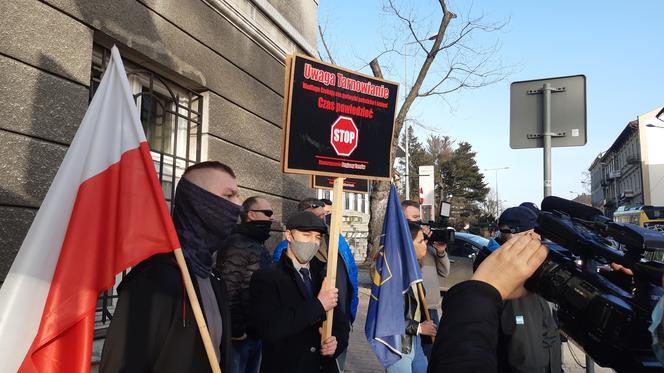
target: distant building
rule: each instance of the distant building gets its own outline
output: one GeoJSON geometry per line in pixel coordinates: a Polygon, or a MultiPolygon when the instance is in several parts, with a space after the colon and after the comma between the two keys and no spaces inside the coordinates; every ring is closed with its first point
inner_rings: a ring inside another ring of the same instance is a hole
{"type": "Polygon", "coordinates": [[[591,202],[592,206],[600,209],[610,217],[619,206],[632,205],[664,205],[664,145],[664,124],[661,107],[650,112],[639,116],[634,120],[629,122],[610,147],[598,155],[589,168],[591,175],[591,202]]]}
{"type": "Polygon", "coordinates": [[[591,195],[589,194],[583,193],[578,195],[572,200],[575,202],[583,204],[590,206],[592,206],[592,202],[591,195]]]}

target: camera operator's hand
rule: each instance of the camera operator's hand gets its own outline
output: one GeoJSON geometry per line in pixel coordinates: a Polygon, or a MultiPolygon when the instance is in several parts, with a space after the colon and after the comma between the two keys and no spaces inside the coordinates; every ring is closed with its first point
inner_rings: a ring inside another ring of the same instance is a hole
{"type": "Polygon", "coordinates": [[[610,267],[613,271],[619,271],[629,276],[633,276],[634,274],[632,270],[621,265],[616,263],[612,263],[611,262],[610,267]]]}
{"type": "Polygon", "coordinates": [[[419,324],[418,333],[420,335],[435,337],[437,332],[437,326],[430,319],[419,324]]]}
{"type": "Polygon", "coordinates": [[[525,282],[543,262],[546,258],[549,250],[544,246],[538,238],[530,234],[525,234],[509,240],[487,257],[477,269],[471,279],[485,282],[493,286],[500,294],[503,299],[515,299],[528,293],[523,286],[525,282]]]}
{"type": "Polygon", "coordinates": [[[447,243],[435,242],[434,241],[433,246],[439,255],[443,255],[447,247],[447,243]]]}
{"type": "Polygon", "coordinates": [[[428,237],[432,236],[431,235],[431,229],[429,225],[421,225],[421,229],[424,234],[428,237]]]}

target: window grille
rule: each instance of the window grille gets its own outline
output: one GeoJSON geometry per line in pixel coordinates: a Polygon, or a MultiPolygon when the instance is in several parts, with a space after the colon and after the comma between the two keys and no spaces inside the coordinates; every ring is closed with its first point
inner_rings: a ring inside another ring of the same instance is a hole
{"type": "MultiPolygon", "coordinates": [[[[201,161],[201,150],[203,98],[199,93],[184,87],[134,63],[124,60],[125,68],[140,115],[140,119],[151,150],[151,156],[168,206],[171,211],[176,185],[187,166],[201,161]]],[[[112,316],[116,301],[118,297],[116,287],[125,276],[126,271],[116,276],[116,286],[102,293],[98,299],[95,320],[95,338],[104,337],[112,316]]],[[[95,44],[93,50],[90,89],[90,101],[94,95],[100,83],[104,71],[110,58],[110,50],[95,44]]]]}

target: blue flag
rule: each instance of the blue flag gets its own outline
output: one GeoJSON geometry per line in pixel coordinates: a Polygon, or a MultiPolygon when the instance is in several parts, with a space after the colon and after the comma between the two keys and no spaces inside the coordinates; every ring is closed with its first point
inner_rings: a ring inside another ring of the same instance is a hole
{"type": "Polygon", "coordinates": [[[372,280],[371,294],[365,327],[365,333],[369,343],[383,366],[387,368],[401,359],[401,337],[405,332],[404,305],[404,295],[409,289],[411,284],[422,281],[422,276],[415,252],[408,224],[403,214],[395,186],[392,184],[384,221],[380,247],[372,280]]]}

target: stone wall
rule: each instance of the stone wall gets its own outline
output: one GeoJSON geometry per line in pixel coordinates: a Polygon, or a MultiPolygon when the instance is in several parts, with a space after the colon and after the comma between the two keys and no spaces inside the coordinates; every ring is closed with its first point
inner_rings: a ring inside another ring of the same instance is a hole
{"type": "MultiPolygon", "coordinates": [[[[235,169],[243,198],[253,195],[265,195],[272,203],[278,220],[294,211],[298,200],[314,193],[307,187],[308,177],[281,174],[279,162],[283,108],[284,55],[301,49],[297,46],[315,44],[317,1],[302,0],[290,5],[291,13],[286,16],[262,14],[253,2],[236,0],[228,2],[210,0],[168,1],[146,0],[9,0],[0,2],[1,25],[0,33],[0,90],[5,102],[0,107],[0,158],[0,243],[0,282],[4,278],[86,110],[89,97],[92,52],[94,43],[108,47],[116,43],[126,59],[203,93],[206,98],[204,109],[207,113],[207,130],[204,134],[204,159],[221,160],[235,169]],[[299,42],[283,26],[283,21],[298,22],[296,35],[305,38],[299,42]],[[232,3],[250,11],[238,15],[224,9],[222,5],[232,3]],[[252,18],[282,20],[281,25],[262,22],[252,26],[252,18]],[[261,39],[261,35],[276,35],[273,40],[261,39]]],[[[271,9],[283,10],[285,2],[274,1],[271,9]]]]}

